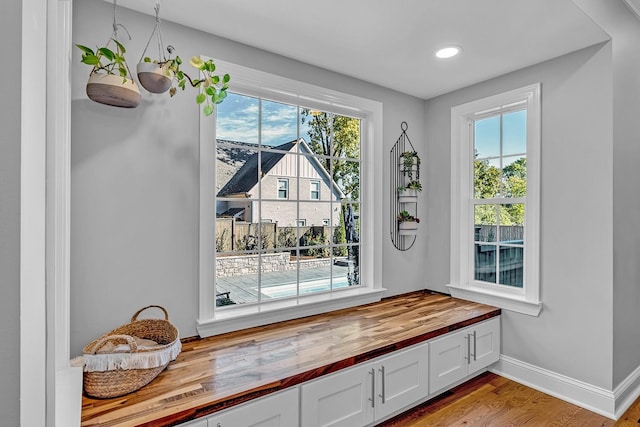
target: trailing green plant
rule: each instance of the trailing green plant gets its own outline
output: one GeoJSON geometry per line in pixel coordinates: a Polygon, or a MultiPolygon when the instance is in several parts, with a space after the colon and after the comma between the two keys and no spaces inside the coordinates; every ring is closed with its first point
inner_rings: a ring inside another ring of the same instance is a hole
{"type": "Polygon", "coordinates": [[[404,222],[415,222],[419,223],[420,222],[419,218],[416,217],[412,215],[408,212],[408,211],[404,210],[397,214],[397,219],[399,223],[404,222]]]}
{"type": "MultiPolygon", "coordinates": [[[[201,72],[205,78],[192,80],[186,73],[182,73],[183,79],[187,78],[193,87],[201,87],[203,91],[196,96],[196,101],[199,105],[206,103],[202,111],[207,117],[213,113],[213,105],[221,103],[227,96],[227,90],[229,86],[230,76],[228,73],[221,76],[214,74],[216,67],[213,60],[202,61],[201,57],[195,56],[190,59],[190,64],[201,72]]],[[[179,80],[178,86],[184,88],[184,80],[179,80]]]]}
{"type": "Polygon", "coordinates": [[[95,51],[87,46],[75,44],[82,52],[81,62],[87,64],[93,68],[92,72],[103,72],[107,74],[119,75],[125,80],[131,76],[124,56],[126,49],[124,45],[114,38],[110,38],[106,46],[102,47],[97,47],[95,51]],[[116,46],[115,52],[107,46],[113,41],[116,46]]]}
{"type": "Polygon", "coordinates": [[[406,151],[400,154],[400,159],[401,157],[403,167],[403,171],[409,178],[411,181],[413,178],[413,171],[414,163],[416,166],[416,179],[419,179],[420,167],[421,160],[416,151],[406,151]]]}
{"type": "MultiPolygon", "coordinates": [[[[203,78],[196,79],[192,78],[180,68],[183,62],[179,55],[174,58],[170,57],[162,61],[153,61],[148,57],[143,58],[143,62],[152,62],[156,63],[161,67],[166,70],[166,75],[172,78],[172,86],[169,90],[170,97],[174,96],[178,88],[185,90],[187,82],[194,88],[201,88],[202,90],[196,97],[196,103],[200,105],[204,103],[203,113],[207,116],[211,115],[214,110],[213,105],[221,103],[227,96],[227,90],[229,86],[230,76],[228,73],[222,76],[215,74],[216,66],[212,59],[204,61],[198,56],[191,57],[189,63],[203,74],[203,78]]],[[[167,49],[171,55],[173,49],[170,45],[167,49]]]]}

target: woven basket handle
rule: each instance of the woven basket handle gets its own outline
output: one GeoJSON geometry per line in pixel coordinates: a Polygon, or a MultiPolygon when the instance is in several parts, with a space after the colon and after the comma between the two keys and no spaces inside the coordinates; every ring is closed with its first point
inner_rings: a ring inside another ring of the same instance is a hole
{"type": "Polygon", "coordinates": [[[100,349],[109,342],[116,344],[119,342],[125,341],[129,346],[131,352],[137,352],[137,344],[135,340],[132,336],[128,335],[105,335],[97,340],[96,344],[92,348],[90,354],[97,354],[100,349]]]}
{"type": "Polygon", "coordinates": [[[134,314],[131,319],[131,323],[132,322],[136,321],[138,316],[145,310],[151,308],[157,308],[161,309],[164,313],[165,317],[165,320],[169,320],[168,312],[167,311],[164,307],[157,305],[150,305],[148,306],[140,309],[136,312],[134,314]]]}

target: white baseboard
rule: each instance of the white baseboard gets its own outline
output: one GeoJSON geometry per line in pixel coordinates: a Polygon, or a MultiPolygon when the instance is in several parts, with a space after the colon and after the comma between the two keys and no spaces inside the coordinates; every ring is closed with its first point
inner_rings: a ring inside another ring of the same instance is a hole
{"type": "Polygon", "coordinates": [[[630,378],[627,383],[626,379],[621,385],[628,384],[624,389],[613,391],[602,388],[529,364],[502,354],[499,361],[493,366],[490,371],[542,392],[615,420],[632,404],[640,389],[640,368],[634,372],[636,378],[630,378]],[[628,404],[623,410],[622,404],[617,411],[616,405],[618,395],[628,404]],[[634,393],[631,385],[635,384],[636,388],[634,393]]]}
{"type": "Polygon", "coordinates": [[[640,366],[639,366],[614,389],[615,403],[615,419],[620,418],[629,408],[640,395],[640,366]]]}

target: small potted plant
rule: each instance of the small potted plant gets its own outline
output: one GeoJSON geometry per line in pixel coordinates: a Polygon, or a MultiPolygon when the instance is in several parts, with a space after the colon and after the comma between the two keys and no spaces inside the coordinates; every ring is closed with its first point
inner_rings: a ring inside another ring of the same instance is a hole
{"type": "Polygon", "coordinates": [[[416,151],[406,151],[400,154],[400,162],[401,170],[409,182],[413,180],[415,174],[415,179],[419,181],[420,165],[420,159],[416,151]]]}
{"type": "MultiPolygon", "coordinates": [[[[149,92],[158,94],[163,93],[170,89],[176,72],[181,62],[180,57],[165,59],[160,62],[157,60],[152,60],[148,57],[144,57],[143,61],[137,64],[137,73],[140,84],[149,92]]],[[[175,92],[175,87],[171,94],[172,96],[175,92]]]]}
{"type": "Polygon", "coordinates": [[[412,215],[407,211],[403,210],[397,215],[398,227],[399,235],[417,235],[418,223],[420,222],[419,218],[412,215]]]}
{"type": "Polygon", "coordinates": [[[140,92],[136,83],[132,78],[124,55],[127,49],[114,37],[109,39],[106,46],[100,47],[95,50],[80,44],[75,45],[82,51],[82,62],[93,67],[86,86],[87,95],[92,101],[108,105],[127,108],[134,108],[138,106],[141,100],[140,92]],[[115,45],[115,51],[109,48],[112,41],[115,45]]]}
{"type": "Polygon", "coordinates": [[[413,180],[406,186],[399,186],[397,190],[398,190],[398,201],[401,203],[413,203],[417,202],[417,193],[422,191],[422,186],[419,180],[413,180]]]}

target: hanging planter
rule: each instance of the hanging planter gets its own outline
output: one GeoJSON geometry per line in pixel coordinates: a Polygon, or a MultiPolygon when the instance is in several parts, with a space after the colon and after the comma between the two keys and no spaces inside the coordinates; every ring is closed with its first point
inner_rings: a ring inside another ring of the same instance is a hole
{"type": "Polygon", "coordinates": [[[418,228],[419,218],[412,215],[407,211],[403,210],[397,215],[398,227],[398,235],[416,235],[418,228]]]}
{"type": "Polygon", "coordinates": [[[133,80],[124,55],[126,50],[123,44],[118,41],[117,34],[118,25],[115,18],[116,0],[114,0],[114,12],[113,33],[104,47],[100,47],[95,50],[80,44],[75,45],[82,51],[82,62],[93,67],[86,87],[87,96],[92,100],[99,103],[112,106],[128,108],[135,108],[140,104],[141,96],[137,84],[133,80]],[[115,44],[115,49],[110,48],[111,43],[115,44]]]}
{"type": "MultiPolygon", "coordinates": [[[[160,25],[160,4],[158,0],[154,8],[155,12],[156,22],[153,30],[137,65],[137,74],[140,84],[147,90],[152,93],[160,94],[166,92],[171,88],[173,79],[175,75],[174,68],[174,62],[171,58],[167,59],[164,55],[164,48],[160,25]],[[145,55],[150,44],[154,37],[155,34],[158,48],[158,59],[153,60],[145,55]]],[[[167,49],[170,55],[174,49],[169,45],[167,49]]]]}
{"type": "Polygon", "coordinates": [[[412,180],[407,186],[401,186],[397,188],[398,196],[398,203],[417,203],[418,192],[422,192],[422,186],[420,182],[416,180],[412,180]]]}
{"type": "Polygon", "coordinates": [[[165,92],[170,89],[172,82],[171,72],[167,68],[166,66],[151,62],[141,62],[137,64],[137,74],[140,84],[147,90],[153,93],[160,94],[165,92]]]}
{"type": "Polygon", "coordinates": [[[86,92],[89,99],[102,104],[119,107],[128,108],[135,108],[141,103],[141,96],[137,84],[132,80],[111,74],[107,74],[92,72],[86,86],[86,92]]]}
{"type": "Polygon", "coordinates": [[[417,201],[417,190],[406,189],[404,190],[397,190],[399,191],[398,195],[398,199],[399,203],[416,203],[417,201]]]}
{"type": "Polygon", "coordinates": [[[160,1],[157,0],[154,8],[156,20],[155,25],[137,67],[138,78],[142,86],[151,93],[163,93],[168,90],[171,97],[175,95],[178,87],[184,90],[188,81],[193,88],[201,88],[202,90],[196,97],[196,103],[203,106],[202,110],[205,115],[211,115],[214,110],[214,105],[221,103],[226,97],[230,79],[229,73],[222,76],[214,74],[216,67],[211,59],[204,61],[198,56],[191,57],[189,63],[201,73],[202,79],[193,79],[186,73],[180,69],[183,60],[178,56],[171,58],[174,49],[172,45],[165,46],[169,56],[164,55],[165,49],[162,38],[160,14],[160,1]],[[155,35],[158,48],[158,59],[152,59],[144,55],[155,35]]]}
{"type": "Polygon", "coordinates": [[[399,235],[416,235],[418,230],[418,222],[416,221],[405,221],[399,223],[399,235]]]}

